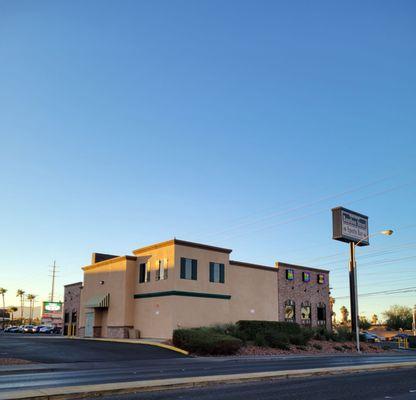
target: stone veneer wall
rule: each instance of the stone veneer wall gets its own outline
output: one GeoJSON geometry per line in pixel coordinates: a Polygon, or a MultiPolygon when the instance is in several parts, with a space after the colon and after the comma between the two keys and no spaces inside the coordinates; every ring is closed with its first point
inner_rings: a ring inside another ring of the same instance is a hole
{"type": "Polygon", "coordinates": [[[80,298],[82,286],[82,282],[77,283],[64,286],[64,325],[67,329],[71,323],[73,314],[76,313],[77,336],[80,336],[79,332],[78,332],[80,312],[80,298]],[[65,314],[68,314],[68,321],[65,322],[65,314]]]}
{"type": "Polygon", "coordinates": [[[107,329],[107,337],[110,338],[127,338],[129,337],[128,332],[129,334],[129,329],[134,328],[131,326],[116,327],[108,326],[107,329]]]}
{"type": "Polygon", "coordinates": [[[285,301],[290,300],[295,301],[295,318],[297,323],[301,324],[301,306],[302,302],[309,301],[311,306],[311,323],[312,327],[318,326],[317,319],[317,307],[320,302],[326,304],[326,327],[331,330],[331,312],[329,300],[329,272],[312,270],[291,265],[279,265],[278,282],[279,321],[285,321],[285,301]],[[286,269],[292,269],[294,272],[294,280],[291,281],[286,279],[286,269]],[[302,277],[302,272],[308,272],[312,275],[310,282],[303,282],[302,277]],[[325,277],[325,284],[317,284],[317,275],[322,273],[325,277]]]}

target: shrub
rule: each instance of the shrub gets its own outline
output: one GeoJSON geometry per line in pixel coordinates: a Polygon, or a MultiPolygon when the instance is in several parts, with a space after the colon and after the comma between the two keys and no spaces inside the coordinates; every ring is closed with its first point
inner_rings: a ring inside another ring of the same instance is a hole
{"type": "Polygon", "coordinates": [[[332,336],[332,332],[328,331],[325,327],[318,327],[313,330],[312,329],[313,334],[313,338],[317,340],[330,340],[332,336]]]}
{"type": "Polygon", "coordinates": [[[369,322],[365,316],[360,316],[359,319],[359,328],[363,330],[367,330],[371,327],[371,323],[369,322]]]}
{"type": "Polygon", "coordinates": [[[385,350],[390,350],[390,347],[387,345],[382,345],[382,349],[385,350]]]}
{"type": "Polygon", "coordinates": [[[302,333],[304,336],[306,341],[308,341],[313,338],[314,338],[315,334],[315,330],[310,328],[302,328],[302,333]]]}
{"type": "Polygon", "coordinates": [[[288,335],[297,334],[301,333],[302,330],[298,323],[271,321],[241,320],[237,322],[238,332],[238,337],[243,337],[247,340],[254,340],[257,333],[261,333],[265,334],[267,330],[268,331],[274,331],[287,334],[288,335]]]}
{"type": "Polygon", "coordinates": [[[178,329],[173,331],[173,344],[178,347],[193,353],[204,355],[229,355],[234,354],[241,348],[242,344],[240,339],[220,333],[212,328],[194,328],[190,329],[178,329]]]}
{"type": "Polygon", "coordinates": [[[304,346],[308,343],[309,339],[302,333],[298,334],[293,334],[289,336],[289,342],[294,345],[303,346],[304,346]]]}
{"type": "Polygon", "coordinates": [[[306,346],[302,345],[300,345],[295,347],[299,350],[306,351],[308,350],[306,346]]]}
{"type": "Polygon", "coordinates": [[[270,347],[277,348],[285,350],[289,350],[290,348],[289,343],[289,339],[288,334],[281,332],[280,332],[273,330],[269,330],[265,332],[264,337],[266,342],[270,347]]]}
{"type": "Polygon", "coordinates": [[[342,348],[347,350],[351,350],[352,348],[349,346],[344,344],[343,346],[342,344],[342,348]]]}
{"type": "Polygon", "coordinates": [[[340,346],[334,346],[334,349],[337,351],[343,352],[345,350],[340,346]]]}
{"type": "Polygon", "coordinates": [[[254,340],[254,344],[257,346],[262,347],[266,347],[268,344],[265,338],[264,334],[260,333],[257,333],[255,338],[254,340]]]}
{"type": "Polygon", "coordinates": [[[338,327],[337,327],[336,331],[332,336],[331,334],[331,338],[335,341],[341,342],[350,341],[353,339],[353,335],[349,328],[344,326],[340,326],[338,327]]]}
{"type": "Polygon", "coordinates": [[[319,343],[315,343],[312,345],[315,349],[320,350],[322,350],[322,345],[318,344],[319,343]]]}
{"type": "Polygon", "coordinates": [[[224,334],[236,337],[238,337],[238,328],[236,324],[232,323],[228,323],[224,324],[218,324],[211,326],[212,330],[213,330],[218,333],[224,334]]]}

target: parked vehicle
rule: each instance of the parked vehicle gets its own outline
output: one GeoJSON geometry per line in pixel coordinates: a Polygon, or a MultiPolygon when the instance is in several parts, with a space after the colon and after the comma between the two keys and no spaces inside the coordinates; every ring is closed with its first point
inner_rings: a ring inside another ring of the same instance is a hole
{"type": "Polygon", "coordinates": [[[39,333],[44,334],[49,334],[53,333],[53,331],[54,327],[52,326],[42,326],[39,331],[39,333]]]}
{"type": "Polygon", "coordinates": [[[23,333],[36,333],[37,328],[35,327],[37,326],[31,325],[25,325],[23,328],[23,333]]]}
{"type": "Polygon", "coordinates": [[[377,341],[377,343],[381,341],[381,339],[376,335],[365,331],[365,332],[360,333],[360,338],[362,341],[376,343],[377,341]]]}
{"type": "Polygon", "coordinates": [[[45,334],[57,334],[61,333],[61,328],[52,326],[43,326],[40,330],[39,332],[45,334]]]}
{"type": "Polygon", "coordinates": [[[4,331],[5,332],[13,332],[18,330],[18,327],[16,326],[9,326],[5,328],[4,331]]]}

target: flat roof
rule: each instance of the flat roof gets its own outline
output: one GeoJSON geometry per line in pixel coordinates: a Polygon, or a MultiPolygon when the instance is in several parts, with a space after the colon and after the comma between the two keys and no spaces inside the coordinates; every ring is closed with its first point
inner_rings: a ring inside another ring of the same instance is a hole
{"type": "Polygon", "coordinates": [[[239,261],[234,260],[230,260],[229,263],[231,265],[243,266],[244,267],[259,269],[275,272],[278,272],[278,268],[271,266],[267,266],[256,264],[239,261]]]}
{"type": "Polygon", "coordinates": [[[277,261],[275,264],[277,268],[277,269],[281,266],[287,268],[304,269],[302,270],[308,271],[321,272],[326,273],[330,273],[330,271],[328,270],[315,268],[304,266],[297,265],[288,263],[282,262],[277,261]]]}
{"type": "Polygon", "coordinates": [[[64,287],[72,286],[77,285],[81,285],[82,287],[83,282],[75,282],[77,283],[73,283],[64,285],[64,287]]]}
{"type": "Polygon", "coordinates": [[[133,251],[133,254],[137,255],[148,251],[173,245],[179,245],[189,247],[199,248],[205,250],[220,252],[229,254],[233,251],[230,249],[213,246],[199,243],[187,241],[174,238],[170,240],[163,242],[158,243],[137,249],[133,251]]]}
{"type": "Polygon", "coordinates": [[[128,255],[123,255],[125,256],[117,256],[116,258],[112,258],[107,260],[101,261],[97,263],[92,264],[82,267],[83,270],[87,270],[100,267],[104,265],[110,264],[121,261],[122,260],[133,260],[133,261],[137,260],[137,257],[128,255]]]}

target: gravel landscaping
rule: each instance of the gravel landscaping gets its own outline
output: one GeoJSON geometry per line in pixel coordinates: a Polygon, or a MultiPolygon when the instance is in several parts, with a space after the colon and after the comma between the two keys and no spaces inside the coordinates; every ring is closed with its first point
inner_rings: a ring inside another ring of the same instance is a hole
{"type": "MultiPolygon", "coordinates": [[[[251,355],[290,355],[297,354],[295,355],[304,354],[331,354],[352,353],[356,353],[355,347],[355,343],[350,341],[341,343],[332,341],[310,340],[307,346],[298,346],[290,345],[290,350],[284,350],[275,348],[254,346],[255,345],[248,345],[241,348],[236,355],[240,355],[244,356],[251,355]]],[[[360,345],[363,353],[371,354],[391,352],[391,349],[385,350],[380,346],[376,344],[361,343],[360,345]]]]}

